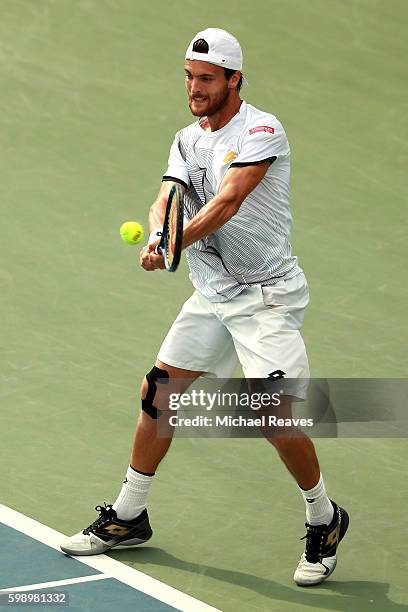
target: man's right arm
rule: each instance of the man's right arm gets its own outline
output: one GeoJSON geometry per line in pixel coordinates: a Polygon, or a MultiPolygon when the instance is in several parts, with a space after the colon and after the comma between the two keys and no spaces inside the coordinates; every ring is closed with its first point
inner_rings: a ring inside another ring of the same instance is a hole
{"type": "Polygon", "coordinates": [[[182,153],[182,149],[180,143],[180,136],[181,132],[177,132],[172,143],[169,154],[167,169],[164,175],[161,187],[157,199],[150,208],[149,217],[149,229],[150,233],[163,227],[166,205],[171,188],[175,182],[179,183],[187,190],[190,181],[188,171],[186,164],[185,157],[182,153]]]}
{"type": "Polygon", "coordinates": [[[161,185],[158,195],[154,203],[151,205],[148,216],[149,232],[153,232],[155,230],[161,230],[163,226],[164,222],[166,207],[167,202],[169,195],[171,189],[174,184],[174,181],[168,180],[164,180],[161,185]]]}
{"type": "Polygon", "coordinates": [[[164,221],[167,202],[170,191],[175,182],[180,182],[186,190],[190,181],[185,161],[181,152],[179,139],[180,131],[175,136],[170,150],[167,170],[164,176],[157,198],[150,208],[148,218],[150,236],[148,245],[141,250],[140,255],[140,261],[143,268],[150,271],[159,268],[164,269],[164,260],[162,256],[155,254],[155,249],[161,239],[157,237],[157,232],[162,230],[164,221]]]}

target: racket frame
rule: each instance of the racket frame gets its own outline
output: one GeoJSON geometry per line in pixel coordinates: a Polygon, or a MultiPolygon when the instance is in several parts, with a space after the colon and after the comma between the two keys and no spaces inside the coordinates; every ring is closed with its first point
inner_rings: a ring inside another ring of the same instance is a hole
{"type": "Polygon", "coordinates": [[[177,270],[181,257],[183,233],[183,193],[181,185],[178,183],[174,183],[171,188],[167,202],[165,216],[160,242],[157,248],[157,252],[161,254],[164,258],[167,271],[174,272],[177,270]],[[178,212],[174,252],[175,254],[171,263],[168,257],[168,228],[170,221],[170,215],[172,208],[173,200],[176,195],[177,201],[178,212]]]}

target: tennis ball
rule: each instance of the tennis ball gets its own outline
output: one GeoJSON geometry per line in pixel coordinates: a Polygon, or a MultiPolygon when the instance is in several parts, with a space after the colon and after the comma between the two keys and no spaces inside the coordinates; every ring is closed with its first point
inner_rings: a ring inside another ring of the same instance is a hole
{"type": "Polygon", "coordinates": [[[133,245],[139,243],[143,238],[144,234],[144,230],[141,224],[137,222],[133,221],[129,221],[122,224],[120,228],[120,234],[122,239],[129,244],[133,245]]]}

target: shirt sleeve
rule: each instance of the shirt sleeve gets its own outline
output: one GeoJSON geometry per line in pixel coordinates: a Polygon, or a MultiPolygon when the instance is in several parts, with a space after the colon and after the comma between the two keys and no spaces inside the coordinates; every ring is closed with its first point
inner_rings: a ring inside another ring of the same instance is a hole
{"type": "Polygon", "coordinates": [[[186,163],[183,157],[180,142],[180,132],[178,132],[175,137],[169,153],[168,166],[163,178],[164,181],[169,180],[173,180],[182,183],[187,188],[189,187],[190,181],[186,163]]]}
{"type": "Polygon", "coordinates": [[[245,132],[241,138],[238,156],[233,162],[230,167],[236,167],[256,164],[268,160],[272,163],[276,158],[290,154],[290,148],[284,129],[280,123],[271,117],[267,117],[258,121],[256,124],[247,126],[245,132]]]}

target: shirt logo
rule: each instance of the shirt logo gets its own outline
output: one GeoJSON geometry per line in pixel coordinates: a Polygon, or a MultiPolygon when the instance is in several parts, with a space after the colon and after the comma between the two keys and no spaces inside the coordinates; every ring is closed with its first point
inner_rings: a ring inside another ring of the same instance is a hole
{"type": "Polygon", "coordinates": [[[273,127],[267,126],[259,126],[252,128],[249,131],[250,136],[251,135],[257,132],[268,132],[272,134],[274,134],[275,131],[273,127]]]}
{"type": "Polygon", "coordinates": [[[226,164],[232,161],[237,157],[237,153],[235,151],[231,151],[227,153],[223,160],[223,163],[226,164]]]}

